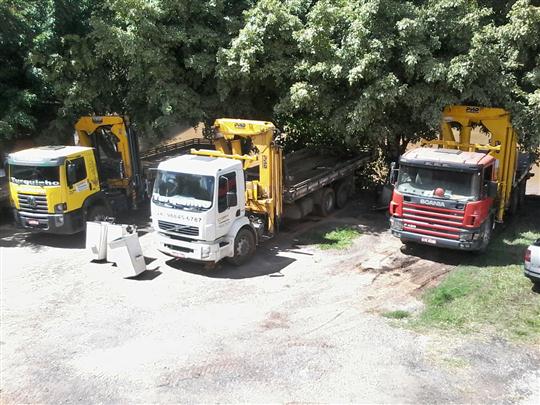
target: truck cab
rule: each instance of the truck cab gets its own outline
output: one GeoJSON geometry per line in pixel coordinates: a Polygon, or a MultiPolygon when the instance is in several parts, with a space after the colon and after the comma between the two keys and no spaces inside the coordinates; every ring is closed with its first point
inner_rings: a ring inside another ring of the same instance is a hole
{"type": "Polygon", "coordinates": [[[496,195],[497,185],[494,181],[496,159],[485,153],[463,151],[455,149],[446,149],[418,148],[406,152],[400,159],[399,174],[395,185],[393,198],[390,207],[392,234],[405,242],[416,242],[451,248],[466,250],[479,250],[488,244],[493,225],[494,201],[496,195]]]}
{"type": "Polygon", "coordinates": [[[28,149],[8,155],[7,163],[10,192],[16,223],[25,228],[63,234],[68,234],[77,232],[83,229],[88,207],[100,197],[100,187],[93,149],[88,147],[70,146],[48,146],[28,149]]]}
{"type": "Polygon", "coordinates": [[[246,260],[253,253],[257,239],[256,231],[246,215],[245,186],[243,165],[239,160],[216,157],[192,155],[184,155],[163,162],[159,165],[151,200],[152,224],[158,235],[159,250],[168,255],[175,257],[205,262],[216,262],[224,258],[229,258],[239,264],[246,260]]]}
{"type": "Polygon", "coordinates": [[[531,177],[532,160],[529,154],[519,152],[517,134],[512,126],[509,112],[499,108],[487,108],[471,106],[449,106],[443,109],[439,139],[422,141],[421,147],[410,150],[400,157],[399,168],[393,170],[394,193],[389,207],[391,232],[405,243],[412,242],[455,249],[483,251],[487,248],[495,224],[503,222],[507,212],[516,213],[524,200],[527,179],[531,177]],[[471,142],[471,132],[478,127],[488,140],[483,143],[471,142]]]}
{"type": "Polygon", "coordinates": [[[64,234],[73,234],[84,230],[86,221],[100,219],[137,207],[138,203],[144,202],[148,189],[141,164],[137,137],[126,116],[110,115],[108,116],[83,116],[75,124],[74,142],[76,146],[51,146],[32,148],[8,155],[8,161],[10,196],[16,220],[20,226],[37,231],[64,234]]]}

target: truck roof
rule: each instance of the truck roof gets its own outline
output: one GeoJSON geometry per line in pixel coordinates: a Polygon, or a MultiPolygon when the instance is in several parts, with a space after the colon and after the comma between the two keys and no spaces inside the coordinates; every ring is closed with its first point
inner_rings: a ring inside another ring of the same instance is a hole
{"type": "Polygon", "coordinates": [[[425,147],[408,150],[400,159],[401,163],[421,164],[459,168],[468,168],[473,169],[486,165],[494,160],[492,156],[486,153],[462,151],[461,150],[440,148],[438,149],[425,147]]]}
{"type": "Polygon", "coordinates": [[[41,146],[16,152],[9,154],[7,159],[9,164],[32,165],[55,165],[62,164],[65,160],[69,156],[89,150],[93,149],[89,147],[75,146],[41,146]]]}
{"type": "Polygon", "coordinates": [[[182,155],[165,161],[160,163],[157,170],[207,175],[215,176],[220,171],[237,168],[238,166],[242,167],[241,161],[227,158],[219,158],[206,156],[190,155],[182,155]]]}

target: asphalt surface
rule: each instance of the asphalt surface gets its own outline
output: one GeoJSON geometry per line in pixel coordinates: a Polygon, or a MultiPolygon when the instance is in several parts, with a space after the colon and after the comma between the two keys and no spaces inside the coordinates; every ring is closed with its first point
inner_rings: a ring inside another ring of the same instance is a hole
{"type": "Polygon", "coordinates": [[[156,251],[153,234],[145,227],[144,215],[136,221],[141,228],[141,243],[150,269],[135,279],[123,279],[111,263],[94,263],[84,247],[84,235],[68,237],[30,234],[13,229],[9,224],[0,225],[1,309],[1,371],[1,403],[43,403],[304,402],[411,403],[456,402],[540,402],[538,385],[539,352],[494,338],[422,335],[400,328],[367,307],[374,295],[374,272],[360,271],[355,264],[366,260],[383,242],[397,248],[385,229],[385,215],[375,213],[366,219],[356,208],[323,221],[303,223],[261,246],[252,262],[240,268],[224,265],[210,272],[199,265],[174,261],[156,251]],[[337,220],[353,223],[368,223],[352,248],[345,252],[327,251],[297,244],[298,232],[337,220]]]}

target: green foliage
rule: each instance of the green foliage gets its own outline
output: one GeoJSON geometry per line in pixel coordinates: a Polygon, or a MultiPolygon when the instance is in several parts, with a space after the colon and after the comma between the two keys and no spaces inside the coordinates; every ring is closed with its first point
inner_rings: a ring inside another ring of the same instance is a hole
{"type": "Polygon", "coordinates": [[[540,11],[538,1],[438,0],[95,0],[0,0],[0,55],[4,63],[0,67],[0,139],[47,133],[67,133],[79,114],[128,113],[145,134],[157,134],[178,123],[193,124],[223,115],[275,120],[288,134],[287,141],[294,147],[323,144],[352,149],[369,145],[382,148],[389,158],[397,156],[410,142],[435,135],[441,110],[447,104],[462,103],[509,108],[524,145],[532,148],[540,143],[540,11]]]}
{"type": "Polygon", "coordinates": [[[38,99],[42,84],[40,80],[39,73],[26,64],[26,55],[31,48],[33,39],[39,29],[40,24],[43,24],[36,2],[30,2],[23,6],[23,2],[11,1],[1,1],[0,6],[0,58],[2,62],[0,66],[0,139],[11,139],[19,133],[30,134],[35,128],[38,99]]]}
{"type": "Polygon", "coordinates": [[[409,312],[402,310],[396,310],[394,311],[386,312],[382,314],[384,317],[392,319],[403,319],[407,318],[411,315],[409,312]]]}
{"type": "Polygon", "coordinates": [[[296,143],[324,142],[343,143],[353,147],[367,145],[382,147],[388,155],[396,157],[411,142],[435,133],[442,108],[448,104],[465,103],[486,106],[501,106],[511,110],[526,146],[538,144],[538,86],[537,79],[540,9],[523,0],[514,3],[437,0],[425,1],[369,0],[320,0],[316,1],[261,1],[246,17],[245,25],[238,36],[222,54],[219,67],[225,95],[241,90],[265,105],[262,111],[271,111],[296,143]]]}
{"type": "Polygon", "coordinates": [[[62,54],[53,59],[48,59],[46,54],[41,57],[49,79],[62,101],[61,112],[71,119],[78,115],[95,112],[128,114],[147,133],[159,132],[179,122],[194,124],[215,116],[221,106],[216,96],[215,57],[219,48],[227,44],[232,32],[235,32],[235,20],[242,10],[240,5],[248,3],[222,0],[207,2],[192,0],[173,1],[113,0],[94,6],[89,20],[90,30],[89,35],[64,37],[66,45],[62,54]]]}
{"type": "Polygon", "coordinates": [[[346,249],[350,247],[355,239],[362,234],[356,229],[351,227],[338,227],[332,228],[324,227],[326,228],[312,230],[300,236],[299,243],[308,245],[316,244],[321,250],[329,250],[333,249],[340,250],[346,249]]]}

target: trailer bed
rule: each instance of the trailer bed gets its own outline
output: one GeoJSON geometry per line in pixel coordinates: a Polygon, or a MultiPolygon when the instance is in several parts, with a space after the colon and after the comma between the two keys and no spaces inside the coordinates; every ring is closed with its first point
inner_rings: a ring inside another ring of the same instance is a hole
{"type": "Polygon", "coordinates": [[[342,178],[353,175],[358,168],[364,165],[370,160],[371,154],[366,151],[360,152],[356,156],[344,159],[343,157],[328,155],[321,155],[318,151],[310,149],[305,149],[286,155],[284,161],[284,192],[283,196],[286,203],[292,203],[319,189],[320,189],[342,178]]]}
{"type": "Polygon", "coordinates": [[[157,168],[160,163],[171,158],[181,155],[189,153],[191,149],[214,149],[212,141],[205,138],[195,138],[164,145],[149,149],[141,153],[141,160],[142,164],[145,169],[157,168]]]}

